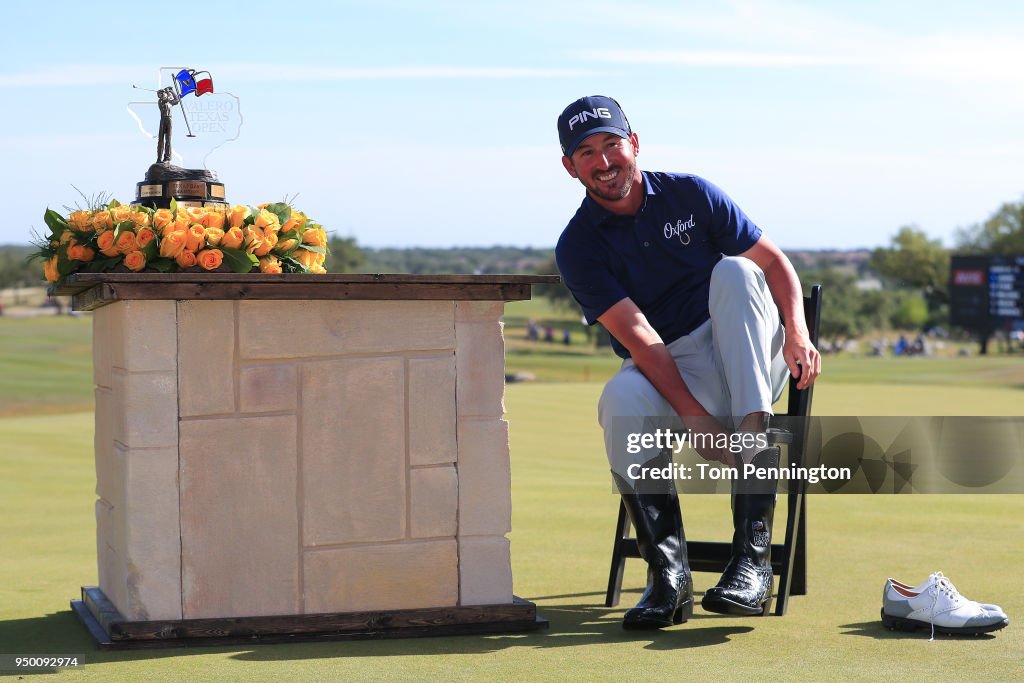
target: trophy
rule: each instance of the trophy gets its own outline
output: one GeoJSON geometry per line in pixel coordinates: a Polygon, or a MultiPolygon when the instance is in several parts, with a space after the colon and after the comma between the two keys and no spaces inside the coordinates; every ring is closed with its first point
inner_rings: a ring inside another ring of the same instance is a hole
{"type": "Polygon", "coordinates": [[[179,207],[219,207],[227,205],[224,184],[218,180],[216,173],[206,167],[207,159],[213,151],[225,143],[238,137],[242,120],[237,97],[229,93],[215,92],[210,72],[180,67],[162,67],[159,71],[157,90],[132,86],[138,90],[155,93],[157,101],[129,102],[128,110],[144,134],[157,140],[157,160],[149,167],[142,181],[137,183],[135,203],[155,208],[168,208],[173,199],[179,207]],[[172,145],[172,130],[179,115],[187,132],[185,138],[172,145]],[[186,168],[186,157],[189,165],[196,164],[202,168],[186,168]]]}

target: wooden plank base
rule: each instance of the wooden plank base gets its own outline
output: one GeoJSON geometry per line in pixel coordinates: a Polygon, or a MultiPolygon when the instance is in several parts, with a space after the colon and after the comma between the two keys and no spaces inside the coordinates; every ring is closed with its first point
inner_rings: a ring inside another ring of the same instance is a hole
{"type": "Polygon", "coordinates": [[[82,587],[82,600],[72,600],[71,607],[101,650],[238,645],[379,639],[524,632],[549,628],[548,620],[536,615],[536,605],[516,597],[511,605],[496,605],[324,614],[179,620],[139,621],[133,622],[125,620],[98,587],[82,587]]]}
{"type": "Polygon", "coordinates": [[[404,274],[282,274],[182,272],[178,273],[83,273],[72,273],[58,286],[51,286],[50,294],[73,296],[74,310],[89,311],[119,300],[304,300],[309,299],[501,301],[525,300],[531,298],[531,285],[558,283],[558,276],[540,275],[426,275],[404,274]]]}

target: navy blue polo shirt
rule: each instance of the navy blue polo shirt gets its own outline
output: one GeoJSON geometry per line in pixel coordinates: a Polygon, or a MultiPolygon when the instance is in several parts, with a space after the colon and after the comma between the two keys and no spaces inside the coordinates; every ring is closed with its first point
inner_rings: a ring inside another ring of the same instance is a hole
{"type": "MultiPolygon", "coordinates": [[[[723,191],[705,179],[692,175],[643,171],[645,197],[637,216],[619,216],[608,211],[587,195],[561,235],[556,246],[556,259],[563,280],[581,306],[588,323],[592,324],[612,306],[627,296],[637,305],[666,344],[695,330],[709,318],[709,286],[712,269],[724,255],[737,255],[750,249],[760,238],[761,231],[723,191]]],[[[629,352],[613,337],[613,348],[620,357],[629,358],[629,352]]]]}

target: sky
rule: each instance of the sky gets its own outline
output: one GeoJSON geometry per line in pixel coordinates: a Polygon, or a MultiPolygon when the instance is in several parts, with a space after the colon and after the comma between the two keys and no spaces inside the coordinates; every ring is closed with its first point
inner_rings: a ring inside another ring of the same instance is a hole
{"type": "MultiPolygon", "coordinates": [[[[0,244],[24,244],[44,228],[43,211],[85,204],[82,197],[105,193],[127,203],[156,155],[156,141],[145,136],[128,112],[128,102],[148,101],[133,85],[153,87],[163,66],[183,66],[211,73],[216,91],[236,97],[243,121],[237,137],[209,154],[205,164],[224,182],[230,203],[254,204],[287,198],[334,233],[370,247],[519,245],[550,248],[582,199],[583,189],[561,166],[555,121],[565,106],[582,95],[609,94],[621,103],[639,137],[641,168],[698,174],[718,185],[777,243],[786,248],[858,248],[885,245],[903,225],[914,225],[951,246],[957,229],[983,221],[1003,203],[1024,199],[1024,4],[1016,0],[978,2],[931,0],[669,2],[435,1],[142,3],[5,1],[5,36],[0,47],[0,244]]],[[[174,144],[186,142],[177,117],[174,144]]]]}

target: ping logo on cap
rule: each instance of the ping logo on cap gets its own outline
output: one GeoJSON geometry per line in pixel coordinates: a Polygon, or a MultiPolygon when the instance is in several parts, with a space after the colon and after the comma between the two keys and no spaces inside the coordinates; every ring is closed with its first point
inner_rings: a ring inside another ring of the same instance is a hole
{"type": "Polygon", "coordinates": [[[612,115],[608,108],[602,107],[598,107],[590,110],[583,110],[571,117],[568,124],[571,132],[577,123],[585,123],[590,118],[599,119],[597,118],[611,119],[612,115]]]}
{"type": "Polygon", "coordinates": [[[626,139],[631,133],[628,121],[617,102],[612,98],[605,96],[589,96],[578,99],[565,108],[558,118],[558,134],[563,154],[571,156],[581,141],[590,135],[601,132],[612,133],[626,139]]]}

